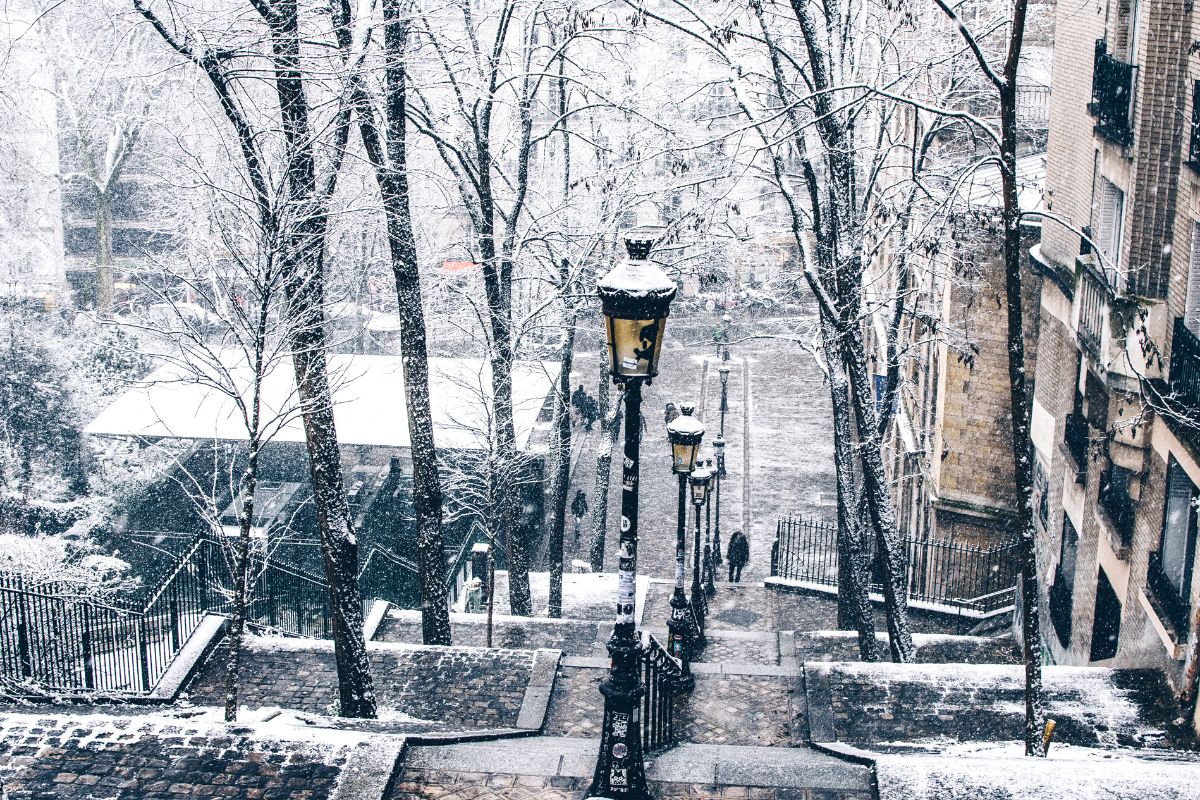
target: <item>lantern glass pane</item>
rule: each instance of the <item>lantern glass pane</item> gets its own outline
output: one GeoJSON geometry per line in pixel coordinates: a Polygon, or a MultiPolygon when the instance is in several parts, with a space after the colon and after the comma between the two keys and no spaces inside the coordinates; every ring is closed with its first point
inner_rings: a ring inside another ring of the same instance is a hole
{"type": "Polygon", "coordinates": [[[701,481],[691,483],[691,485],[693,496],[693,502],[697,504],[702,504],[705,499],[707,486],[705,482],[701,481]]]}
{"type": "Polygon", "coordinates": [[[673,468],[676,473],[689,473],[694,469],[696,454],[698,449],[698,445],[688,444],[674,444],[673,449],[674,461],[673,468]]]}
{"type": "Polygon", "coordinates": [[[609,316],[607,322],[612,374],[616,377],[623,378],[645,377],[652,378],[657,375],[657,368],[665,325],[665,318],[633,320],[621,319],[609,316]]]}

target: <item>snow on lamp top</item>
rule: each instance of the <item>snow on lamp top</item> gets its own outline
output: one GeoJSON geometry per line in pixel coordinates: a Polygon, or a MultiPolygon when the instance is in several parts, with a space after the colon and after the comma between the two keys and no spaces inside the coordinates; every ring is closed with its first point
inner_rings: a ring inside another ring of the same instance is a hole
{"type": "Polygon", "coordinates": [[[616,266],[598,281],[597,290],[605,313],[611,360],[611,372],[616,383],[638,378],[650,380],[657,374],[664,327],[670,304],[677,291],[676,284],[658,267],[648,260],[649,253],[660,234],[660,229],[641,228],[627,233],[625,237],[629,258],[616,266]]]}
{"type": "Polygon", "coordinates": [[[681,414],[670,422],[667,426],[668,434],[672,442],[687,443],[699,442],[703,437],[705,430],[704,424],[693,415],[694,406],[685,403],[681,408],[681,414]]]}
{"type": "Polygon", "coordinates": [[[693,416],[695,406],[691,404],[681,404],[681,414],[667,424],[668,438],[672,447],[673,471],[680,475],[691,473],[696,464],[696,459],[705,430],[703,423],[693,416]]]}

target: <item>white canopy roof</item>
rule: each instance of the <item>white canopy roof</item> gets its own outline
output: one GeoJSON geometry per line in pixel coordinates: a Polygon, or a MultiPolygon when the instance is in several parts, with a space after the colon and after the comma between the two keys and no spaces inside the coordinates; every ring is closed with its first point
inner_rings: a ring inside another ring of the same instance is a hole
{"type": "MultiPolygon", "coordinates": [[[[173,364],[158,368],[123,394],[86,427],[85,432],[92,435],[247,441],[246,426],[231,395],[215,387],[233,385],[249,401],[252,371],[240,357],[230,356],[225,363],[225,379],[198,381],[196,372],[173,364]]],[[[410,447],[401,360],[400,356],[330,355],[328,359],[339,444],[395,448],[410,447]]],[[[451,449],[483,449],[486,441],[491,369],[484,359],[430,359],[430,383],[436,446],[451,449]]],[[[539,413],[552,387],[558,365],[545,362],[518,362],[513,366],[514,417],[518,448],[525,449],[539,413]]],[[[282,359],[266,376],[263,383],[264,419],[286,420],[270,440],[278,442],[304,442],[304,430],[298,415],[293,371],[290,359],[282,359]]],[[[215,376],[220,370],[210,366],[204,373],[215,376]]]]}

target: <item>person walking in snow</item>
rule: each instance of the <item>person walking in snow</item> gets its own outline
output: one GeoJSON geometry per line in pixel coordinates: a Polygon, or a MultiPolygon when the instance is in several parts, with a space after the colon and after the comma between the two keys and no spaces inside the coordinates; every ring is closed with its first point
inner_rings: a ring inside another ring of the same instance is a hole
{"type": "Polygon", "coordinates": [[[736,530],[728,542],[726,553],[728,564],[728,582],[740,582],[742,569],[748,563],[749,555],[749,543],[747,538],[741,530],[736,530]]]}
{"type": "Polygon", "coordinates": [[[589,507],[585,493],[580,488],[576,493],[571,504],[571,510],[574,521],[574,540],[577,546],[580,542],[581,526],[583,517],[587,514],[589,507]]]}

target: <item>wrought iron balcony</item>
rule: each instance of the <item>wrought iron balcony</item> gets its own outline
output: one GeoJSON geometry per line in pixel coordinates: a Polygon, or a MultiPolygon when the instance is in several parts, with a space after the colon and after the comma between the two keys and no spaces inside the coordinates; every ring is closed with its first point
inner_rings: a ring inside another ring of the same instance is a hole
{"type": "Polygon", "coordinates": [[[1171,392],[1177,396],[1179,400],[1194,410],[1200,410],[1200,338],[1186,327],[1183,318],[1176,318],[1174,322],[1170,361],[1169,383],[1171,392]]]}
{"type": "Polygon", "coordinates": [[[1136,66],[1120,60],[1109,54],[1105,40],[1097,40],[1095,47],[1092,100],[1088,105],[1088,112],[1097,119],[1096,130],[1108,139],[1122,145],[1131,144],[1133,137],[1131,113],[1136,66]]]}
{"type": "Polygon", "coordinates": [[[1128,470],[1115,466],[1101,473],[1099,492],[1099,502],[1119,539],[1122,549],[1130,548],[1133,539],[1136,511],[1135,504],[1128,492],[1130,475],[1128,470]]]}
{"type": "Polygon", "coordinates": [[[1064,440],[1076,467],[1076,483],[1085,483],[1088,468],[1089,424],[1085,416],[1077,413],[1069,413],[1065,419],[1064,432],[1064,440]]]}

